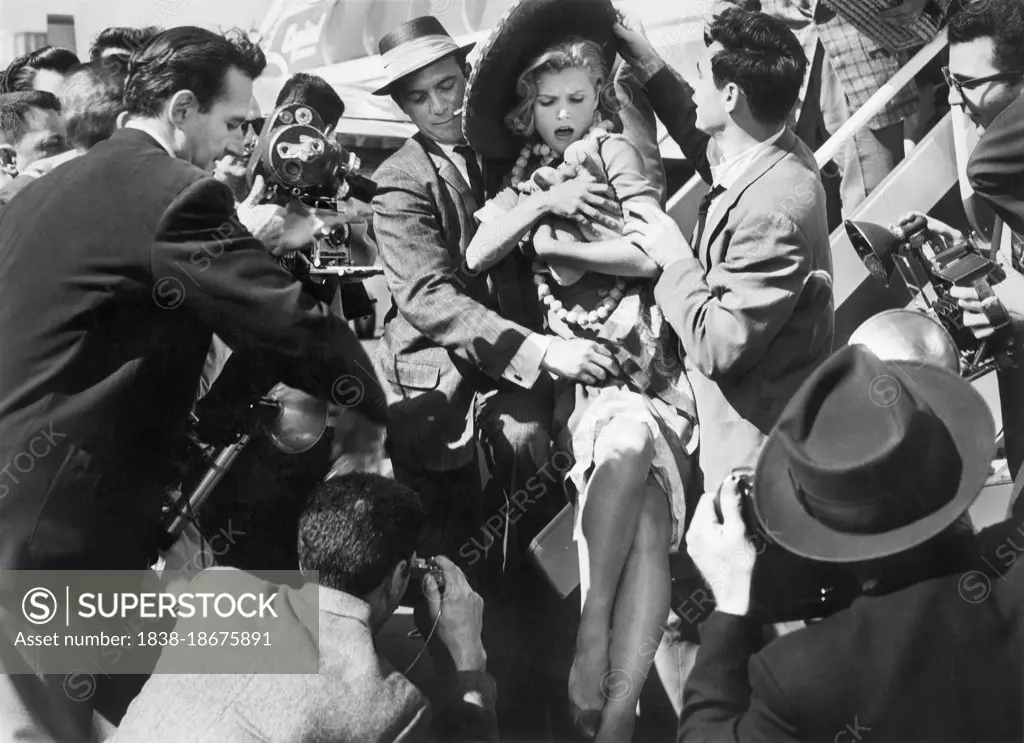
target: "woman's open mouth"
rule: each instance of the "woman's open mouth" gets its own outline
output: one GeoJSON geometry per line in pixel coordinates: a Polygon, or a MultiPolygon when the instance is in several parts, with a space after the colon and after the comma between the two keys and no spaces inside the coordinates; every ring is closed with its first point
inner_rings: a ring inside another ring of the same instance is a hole
{"type": "Polygon", "coordinates": [[[576,130],[570,126],[563,126],[555,129],[554,132],[555,137],[560,140],[569,140],[573,139],[576,130]]]}

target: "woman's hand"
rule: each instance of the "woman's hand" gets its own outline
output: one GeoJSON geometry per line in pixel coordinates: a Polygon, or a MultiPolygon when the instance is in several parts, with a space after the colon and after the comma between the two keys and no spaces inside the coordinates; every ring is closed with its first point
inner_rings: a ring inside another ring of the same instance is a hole
{"type": "Polygon", "coordinates": [[[608,185],[585,181],[571,180],[554,186],[542,193],[545,209],[551,215],[582,221],[586,219],[599,219],[599,210],[612,214],[621,213],[621,207],[609,198],[612,192],[608,185]]]}

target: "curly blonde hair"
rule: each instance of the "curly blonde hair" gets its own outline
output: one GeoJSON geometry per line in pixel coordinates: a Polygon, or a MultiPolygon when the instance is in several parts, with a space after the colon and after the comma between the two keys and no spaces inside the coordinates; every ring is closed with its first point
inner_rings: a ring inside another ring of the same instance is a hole
{"type": "Polygon", "coordinates": [[[600,46],[592,41],[576,37],[571,37],[551,47],[531,61],[517,78],[516,87],[519,102],[504,118],[506,126],[515,134],[525,139],[535,134],[534,105],[538,96],[538,80],[542,73],[572,69],[584,69],[593,84],[600,109],[609,75],[604,63],[600,46]]]}

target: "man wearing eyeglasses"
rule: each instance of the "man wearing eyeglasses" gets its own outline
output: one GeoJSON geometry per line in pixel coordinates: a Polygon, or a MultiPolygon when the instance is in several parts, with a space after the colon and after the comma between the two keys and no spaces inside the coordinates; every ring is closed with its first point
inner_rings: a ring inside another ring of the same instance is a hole
{"type": "MultiPolygon", "coordinates": [[[[960,0],[960,9],[950,17],[948,25],[949,65],[942,70],[949,86],[949,105],[962,108],[967,118],[983,133],[967,165],[968,180],[977,198],[987,203],[1012,233],[1009,249],[999,250],[999,260],[1006,270],[1007,278],[992,288],[996,297],[985,302],[1000,303],[1013,321],[1017,349],[1024,348],[1024,209],[1024,97],[1024,5],[1018,0],[960,0]]],[[[1006,436],[1007,457],[1011,473],[1015,476],[1024,460],[1024,436],[1015,433],[1015,426],[1024,425],[1024,363],[1018,363],[1018,369],[999,372],[999,391],[1006,436]]],[[[965,322],[980,340],[995,332],[975,289],[955,286],[952,291],[965,311],[965,322]]],[[[956,232],[932,219],[929,226],[952,237],[956,232]]]]}

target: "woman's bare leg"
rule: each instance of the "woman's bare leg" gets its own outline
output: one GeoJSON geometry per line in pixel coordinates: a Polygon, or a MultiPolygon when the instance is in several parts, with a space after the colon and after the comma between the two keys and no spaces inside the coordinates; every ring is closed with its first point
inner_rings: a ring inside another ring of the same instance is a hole
{"type": "Polygon", "coordinates": [[[626,421],[606,426],[595,443],[594,457],[596,465],[587,485],[587,496],[582,518],[582,537],[578,543],[583,601],[575,655],[569,681],[569,698],[576,706],[584,710],[600,710],[605,701],[600,682],[609,669],[609,645],[615,597],[639,521],[645,483],[654,454],[654,446],[649,429],[642,423],[626,421]]]}
{"type": "Polygon", "coordinates": [[[632,739],[637,703],[661,640],[670,604],[671,580],[669,568],[669,552],[672,529],[671,515],[666,494],[652,478],[647,482],[637,531],[625,568],[615,601],[610,652],[610,667],[605,690],[607,701],[604,708],[597,741],[612,743],[627,743],[632,739]]]}

